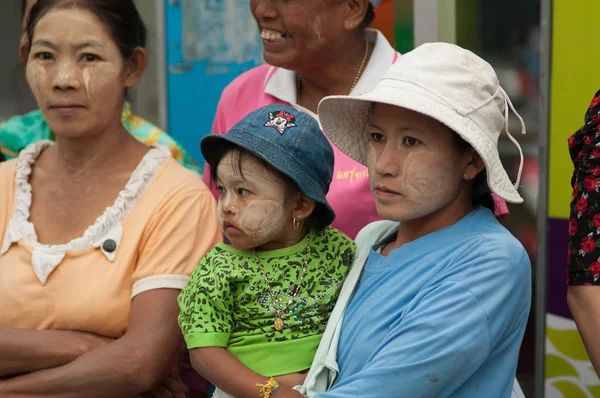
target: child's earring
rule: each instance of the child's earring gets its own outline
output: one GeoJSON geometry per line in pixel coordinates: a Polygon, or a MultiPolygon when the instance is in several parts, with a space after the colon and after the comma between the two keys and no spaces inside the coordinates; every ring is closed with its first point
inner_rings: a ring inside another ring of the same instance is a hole
{"type": "Polygon", "coordinates": [[[464,174],[463,175],[463,179],[468,181],[469,180],[471,179],[470,175],[466,173],[464,174]]]}
{"type": "Polygon", "coordinates": [[[295,230],[299,230],[300,226],[300,224],[299,220],[295,217],[293,219],[293,226],[295,230]]]}

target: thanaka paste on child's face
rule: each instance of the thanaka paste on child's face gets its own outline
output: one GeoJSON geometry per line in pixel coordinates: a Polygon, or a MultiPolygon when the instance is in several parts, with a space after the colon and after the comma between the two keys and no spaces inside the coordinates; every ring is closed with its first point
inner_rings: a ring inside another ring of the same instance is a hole
{"type": "Polygon", "coordinates": [[[373,124],[387,127],[383,142],[370,141],[367,156],[367,162],[371,185],[380,214],[383,217],[400,221],[408,221],[429,215],[443,207],[455,193],[457,186],[453,184],[454,176],[458,163],[454,153],[451,141],[451,133],[444,128],[423,120],[424,115],[415,115],[407,111],[398,118],[398,108],[377,105],[374,109],[372,117],[373,124]],[[400,194],[392,197],[379,198],[375,192],[379,184],[400,194]],[[428,137],[422,134],[435,134],[435,140],[427,140],[427,144],[407,145],[406,137],[426,139],[428,137]],[[405,126],[414,126],[413,130],[421,129],[430,133],[416,132],[405,126]]]}
{"type": "Polygon", "coordinates": [[[42,16],[35,27],[33,41],[26,68],[27,79],[39,105],[52,129],[58,134],[64,133],[68,134],[92,128],[94,124],[105,123],[113,118],[115,112],[121,113],[120,101],[122,101],[124,85],[124,62],[118,48],[103,23],[92,12],[79,8],[54,9],[42,16]],[[68,114],[64,113],[58,114],[52,108],[58,104],[67,105],[79,105],[83,108],[68,114]]]}
{"type": "MultiPolygon", "coordinates": [[[[221,192],[219,197],[218,210],[219,219],[224,232],[234,246],[240,245],[254,247],[268,242],[269,238],[273,237],[284,228],[289,221],[285,215],[285,203],[287,186],[284,180],[267,169],[253,156],[247,153],[240,154],[235,151],[230,151],[222,157],[217,169],[217,177],[221,192]],[[238,162],[241,155],[241,174],[238,168],[238,162]],[[241,239],[239,232],[243,234],[248,239],[241,239]]],[[[246,249],[250,247],[238,247],[246,249]]]]}

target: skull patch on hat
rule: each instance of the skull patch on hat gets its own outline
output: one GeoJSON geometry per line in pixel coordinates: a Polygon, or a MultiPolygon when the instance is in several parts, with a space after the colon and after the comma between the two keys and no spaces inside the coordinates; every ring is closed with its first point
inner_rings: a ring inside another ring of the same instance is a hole
{"type": "Polygon", "coordinates": [[[294,115],[284,110],[269,112],[269,121],[264,125],[267,127],[271,127],[277,130],[281,135],[289,128],[296,127],[295,122],[296,120],[294,115]]]}

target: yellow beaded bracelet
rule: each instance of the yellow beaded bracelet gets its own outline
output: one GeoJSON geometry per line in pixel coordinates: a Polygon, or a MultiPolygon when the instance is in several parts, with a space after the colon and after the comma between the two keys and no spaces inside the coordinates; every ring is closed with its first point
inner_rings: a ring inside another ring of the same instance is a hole
{"type": "Polygon", "coordinates": [[[257,387],[261,387],[260,391],[261,397],[266,398],[270,398],[272,393],[276,390],[279,386],[276,380],[272,377],[271,377],[267,380],[267,384],[256,384],[257,387]]]}

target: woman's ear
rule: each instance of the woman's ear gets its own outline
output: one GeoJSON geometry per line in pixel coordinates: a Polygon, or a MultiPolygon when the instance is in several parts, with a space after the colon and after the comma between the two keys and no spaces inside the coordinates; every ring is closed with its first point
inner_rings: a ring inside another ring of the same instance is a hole
{"type": "Polygon", "coordinates": [[[28,42],[27,36],[25,32],[23,32],[23,33],[20,40],[19,51],[19,56],[21,60],[21,61],[24,65],[27,61],[28,55],[29,55],[28,42]]]}
{"type": "Polygon", "coordinates": [[[473,179],[481,172],[485,169],[485,164],[483,160],[479,154],[473,149],[470,149],[471,156],[469,161],[464,171],[464,175],[468,175],[470,178],[468,179],[473,179]]]}
{"type": "Polygon", "coordinates": [[[295,205],[292,213],[293,217],[300,221],[302,221],[309,217],[314,211],[317,203],[313,200],[306,197],[302,195],[298,195],[297,199],[295,201],[295,205]]]}
{"type": "Polygon", "coordinates": [[[148,61],[148,56],[146,50],[140,47],[134,48],[134,50],[129,60],[126,65],[126,72],[125,87],[130,88],[134,87],[138,83],[142,76],[146,68],[148,61]]]}
{"type": "Polygon", "coordinates": [[[363,23],[366,14],[368,9],[369,0],[346,0],[346,4],[344,25],[345,29],[349,31],[353,31],[363,23]]]}

